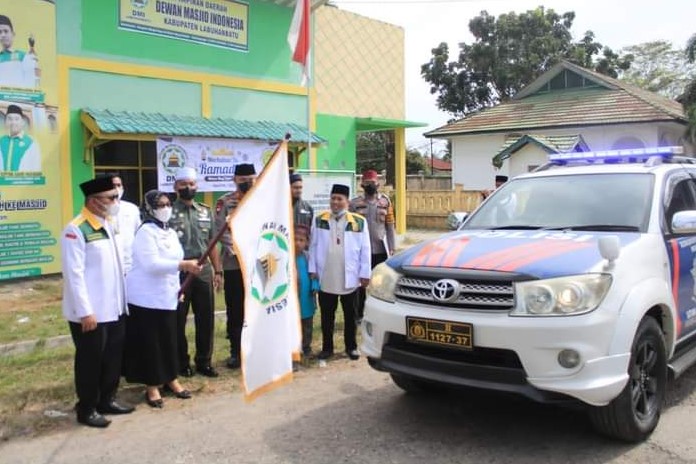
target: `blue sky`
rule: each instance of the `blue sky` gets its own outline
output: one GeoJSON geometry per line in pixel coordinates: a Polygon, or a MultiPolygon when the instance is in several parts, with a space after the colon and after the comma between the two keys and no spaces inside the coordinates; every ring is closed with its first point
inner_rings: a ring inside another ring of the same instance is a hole
{"type": "Polygon", "coordinates": [[[572,31],[575,38],[579,38],[587,30],[592,30],[599,42],[616,50],[626,46],[661,39],[671,41],[677,48],[683,48],[690,36],[696,32],[696,1],[692,0],[532,0],[399,0],[333,0],[340,8],[403,27],[405,32],[406,119],[427,123],[428,127],[424,129],[408,129],[407,134],[407,144],[423,151],[429,147],[429,143],[421,133],[446,123],[450,116],[437,109],[434,96],[430,95],[428,85],[420,76],[420,66],[430,60],[431,54],[430,50],[443,41],[449,44],[451,52],[458,53],[458,42],[473,40],[468,30],[468,22],[483,9],[496,16],[511,11],[521,12],[542,5],[560,12],[574,11],[576,15],[572,31]]]}

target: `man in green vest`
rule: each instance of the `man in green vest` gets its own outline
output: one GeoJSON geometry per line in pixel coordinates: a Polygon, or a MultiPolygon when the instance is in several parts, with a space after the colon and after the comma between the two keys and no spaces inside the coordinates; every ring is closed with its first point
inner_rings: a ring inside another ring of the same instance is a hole
{"type": "Polygon", "coordinates": [[[5,124],[8,134],[0,138],[0,170],[4,172],[17,172],[21,171],[32,172],[41,172],[41,156],[39,147],[35,140],[33,139],[24,132],[24,121],[22,109],[18,105],[10,104],[8,107],[5,118],[5,124]]]}

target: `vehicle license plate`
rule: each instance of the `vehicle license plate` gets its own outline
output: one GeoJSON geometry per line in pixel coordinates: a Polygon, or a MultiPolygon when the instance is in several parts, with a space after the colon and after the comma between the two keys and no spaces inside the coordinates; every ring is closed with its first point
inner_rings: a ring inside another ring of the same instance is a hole
{"type": "Polygon", "coordinates": [[[411,341],[463,349],[473,349],[473,324],[421,318],[406,316],[407,339],[411,341]]]}

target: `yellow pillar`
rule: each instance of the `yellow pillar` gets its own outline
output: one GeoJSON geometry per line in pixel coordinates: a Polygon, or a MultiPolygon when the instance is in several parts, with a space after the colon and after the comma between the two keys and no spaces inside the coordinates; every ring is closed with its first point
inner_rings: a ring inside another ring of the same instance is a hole
{"type": "Polygon", "coordinates": [[[396,226],[396,234],[402,234],[406,232],[406,157],[405,132],[405,128],[397,128],[395,131],[395,186],[396,197],[395,202],[396,226]]]}
{"type": "MultiPolygon", "coordinates": [[[[203,117],[208,118],[212,118],[212,85],[207,81],[202,81],[201,84],[201,113],[203,117]]],[[[214,207],[214,192],[205,192],[203,200],[208,206],[214,207]]]]}

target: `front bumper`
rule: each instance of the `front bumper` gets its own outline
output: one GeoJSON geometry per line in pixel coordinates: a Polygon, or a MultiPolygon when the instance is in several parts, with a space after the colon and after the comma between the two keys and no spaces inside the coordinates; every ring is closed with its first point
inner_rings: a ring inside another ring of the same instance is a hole
{"type": "Polygon", "coordinates": [[[626,384],[629,353],[608,354],[608,350],[614,331],[617,312],[599,309],[585,315],[560,317],[509,317],[507,312],[455,310],[405,302],[389,303],[368,296],[362,328],[363,333],[361,350],[374,368],[455,386],[466,386],[518,393],[537,401],[550,402],[568,396],[596,406],[605,405],[618,395],[626,384]],[[473,324],[473,350],[467,351],[410,342],[406,337],[406,316],[418,317],[473,324]],[[581,363],[573,369],[564,368],[558,362],[558,352],[570,348],[580,353],[581,363]]]}

